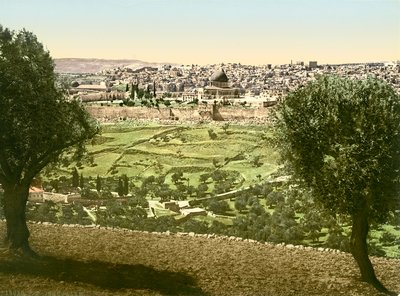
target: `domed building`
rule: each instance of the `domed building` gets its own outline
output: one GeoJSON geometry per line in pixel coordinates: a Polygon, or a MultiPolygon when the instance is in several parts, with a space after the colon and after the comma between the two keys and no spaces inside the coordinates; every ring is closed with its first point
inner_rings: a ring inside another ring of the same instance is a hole
{"type": "Polygon", "coordinates": [[[205,87],[203,97],[203,99],[215,99],[224,100],[231,99],[239,97],[239,93],[238,89],[230,87],[229,80],[224,70],[221,68],[214,72],[210,78],[210,85],[205,87]]]}
{"type": "Polygon", "coordinates": [[[228,78],[224,70],[221,68],[214,72],[210,78],[211,83],[211,87],[212,86],[223,88],[227,88],[229,87],[228,78]]]}

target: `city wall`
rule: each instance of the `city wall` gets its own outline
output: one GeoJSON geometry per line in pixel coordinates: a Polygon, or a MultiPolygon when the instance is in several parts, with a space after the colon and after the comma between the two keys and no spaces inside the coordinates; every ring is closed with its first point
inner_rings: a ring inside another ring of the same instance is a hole
{"type": "Polygon", "coordinates": [[[257,108],[229,107],[219,106],[198,106],[174,108],[158,108],[137,107],[103,106],[86,106],[87,109],[90,114],[101,121],[107,121],[126,120],[133,119],[137,120],[162,121],[166,120],[183,121],[244,121],[248,120],[253,121],[267,121],[269,115],[270,109],[261,107],[257,108]]]}

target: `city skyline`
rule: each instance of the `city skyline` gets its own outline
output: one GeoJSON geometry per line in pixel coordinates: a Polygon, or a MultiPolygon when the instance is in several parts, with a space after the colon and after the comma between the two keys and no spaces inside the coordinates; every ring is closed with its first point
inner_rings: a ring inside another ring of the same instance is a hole
{"type": "Polygon", "coordinates": [[[400,0],[394,0],[298,0],[268,1],[254,0],[245,1],[207,0],[138,0],[58,1],[40,0],[36,1],[22,0],[9,1],[0,0],[0,24],[14,30],[26,29],[33,32],[49,51],[53,58],[80,58],[135,59],[151,62],[164,62],[184,64],[206,64],[235,62],[246,64],[279,64],[300,61],[315,60],[322,64],[400,60],[400,0]]]}

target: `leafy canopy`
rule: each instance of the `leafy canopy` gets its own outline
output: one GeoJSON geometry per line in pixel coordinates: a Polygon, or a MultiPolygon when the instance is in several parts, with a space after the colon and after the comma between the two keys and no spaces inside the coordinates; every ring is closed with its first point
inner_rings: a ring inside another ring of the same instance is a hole
{"type": "Polygon", "coordinates": [[[48,52],[32,33],[24,30],[17,32],[11,31],[0,26],[0,182],[28,184],[41,169],[51,161],[55,161],[66,148],[81,144],[96,133],[98,129],[96,124],[78,102],[69,100],[66,95],[66,91],[60,87],[54,72],[54,64],[48,52]]]}
{"type": "Polygon", "coordinates": [[[378,222],[384,222],[389,212],[399,208],[400,132],[400,98],[388,84],[372,77],[362,80],[353,80],[331,76],[321,76],[315,81],[289,94],[278,108],[276,116],[276,131],[278,135],[282,159],[291,170],[294,177],[311,190],[313,195],[334,213],[354,215],[363,200],[366,200],[370,218],[378,222]]]}

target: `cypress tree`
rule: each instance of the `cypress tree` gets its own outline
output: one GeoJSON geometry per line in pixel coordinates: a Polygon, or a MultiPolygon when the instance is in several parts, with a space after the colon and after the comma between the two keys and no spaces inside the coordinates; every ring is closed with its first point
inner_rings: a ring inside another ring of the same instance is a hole
{"type": "Polygon", "coordinates": [[[79,187],[82,188],[84,187],[84,180],[83,175],[81,172],[79,183],[79,187]]]}
{"type": "Polygon", "coordinates": [[[124,191],[123,182],[122,178],[119,178],[118,183],[117,192],[119,196],[123,196],[124,195],[124,191]]]}
{"type": "Polygon", "coordinates": [[[101,179],[99,176],[100,175],[97,175],[96,182],[96,189],[98,192],[101,191],[102,188],[101,179]]]}
{"type": "Polygon", "coordinates": [[[124,174],[123,177],[123,192],[126,196],[128,194],[129,190],[129,180],[127,176],[127,175],[124,174]]]}
{"type": "Polygon", "coordinates": [[[72,172],[72,186],[76,188],[77,187],[79,186],[79,174],[77,169],[76,166],[72,172]]]}

